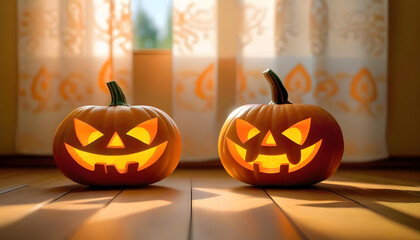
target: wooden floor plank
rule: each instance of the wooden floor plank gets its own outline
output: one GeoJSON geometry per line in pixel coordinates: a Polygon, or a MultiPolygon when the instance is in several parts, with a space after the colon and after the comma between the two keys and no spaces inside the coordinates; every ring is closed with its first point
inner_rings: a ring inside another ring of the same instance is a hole
{"type": "Polygon", "coordinates": [[[0,169],[0,191],[4,191],[6,189],[10,189],[15,188],[19,186],[25,185],[29,185],[34,182],[38,182],[47,179],[54,176],[61,175],[61,173],[56,169],[51,168],[51,169],[36,169],[24,168],[25,169],[12,168],[0,169]]]}
{"type": "Polygon", "coordinates": [[[338,171],[332,178],[310,188],[302,189],[262,189],[249,186],[233,179],[222,169],[204,170],[191,169],[187,170],[180,169],[168,178],[156,184],[145,188],[115,189],[93,189],[76,184],[65,178],[57,169],[0,169],[0,239],[61,239],[65,238],[82,239],[200,239],[298,239],[302,238],[317,239],[420,239],[420,175],[418,171],[408,170],[353,170],[338,171]]]}
{"type": "Polygon", "coordinates": [[[403,198],[402,202],[407,202],[411,197],[416,203],[420,197],[420,187],[404,180],[380,176],[375,174],[375,172],[372,172],[368,175],[357,172],[349,171],[345,171],[335,175],[326,181],[326,183],[330,183],[341,184],[347,186],[351,186],[358,187],[362,189],[372,189],[375,191],[380,191],[392,195],[396,193],[403,198]],[[404,197],[408,194],[409,198],[407,199],[404,197]],[[403,192],[402,196],[397,193],[403,192]]]}
{"type": "Polygon", "coordinates": [[[293,220],[309,239],[411,239],[420,238],[419,233],[401,224],[397,224],[393,221],[386,218],[352,201],[321,188],[315,186],[310,188],[298,189],[266,189],[267,192],[273,199],[293,220]]]}
{"type": "Polygon", "coordinates": [[[305,238],[293,225],[289,218],[276,205],[262,189],[249,186],[231,178],[225,171],[220,170],[196,172],[192,179],[192,239],[204,240],[209,239],[216,239],[220,240],[227,239],[262,239],[266,240],[275,239],[300,239],[305,238]]]}
{"type": "Polygon", "coordinates": [[[364,182],[376,183],[397,185],[404,186],[411,186],[420,187],[420,171],[408,170],[400,170],[396,171],[384,170],[343,170],[338,172],[332,177],[341,177],[350,178],[355,181],[364,182]]]}
{"type": "Polygon", "coordinates": [[[76,228],[87,218],[103,207],[117,195],[122,190],[118,189],[103,190],[105,189],[95,189],[87,187],[80,187],[52,202],[42,206],[34,212],[19,221],[0,230],[0,236],[10,239],[14,238],[19,239],[67,239],[76,228]]]}
{"type": "Polygon", "coordinates": [[[27,184],[23,185],[17,185],[12,187],[6,188],[0,190],[0,195],[3,194],[13,191],[26,187],[30,186],[28,185],[30,184],[27,184]]]}
{"type": "Polygon", "coordinates": [[[40,177],[32,171],[26,170],[26,174],[23,175],[23,180],[16,179],[16,182],[21,182],[30,183],[30,185],[26,187],[17,189],[0,195],[0,233],[3,233],[4,228],[21,220],[25,217],[43,206],[67,193],[76,187],[77,185],[63,176],[57,169],[50,169],[44,172],[45,177],[40,177]],[[36,175],[36,177],[30,178],[31,174],[36,175]]]}
{"type": "Polygon", "coordinates": [[[355,181],[350,177],[342,176],[338,176],[321,184],[321,186],[326,186],[330,190],[343,195],[361,203],[365,202],[369,204],[373,203],[374,204],[379,203],[407,215],[418,219],[420,227],[420,187],[416,187],[396,184],[387,183],[383,184],[376,180],[363,182],[355,181]]]}
{"type": "Polygon", "coordinates": [[[420,171],[418,170],[375,170],[375,175],[378,176],[389,178],[404,180],[414,185],[419,186],[420,186],[420,171]]]}
{"type": "Polygon", "coordinates": [[[372,183],[367,183],[355,182],[350,179],[348,181],[340,180],[341,181],[329,180],[319,184],[319,186],[339,195],[351,200],[363,206],[392,221],[396,224],[405,226],[415,231],[419,234],[420,232],[420,201],[419,188],[411,187],[410,189],[406,186],[372,183]]]}
{"type": "Polygon", "coordinates": [[[22,173],[19,173],[19,169],[17,168],[0,168],[0,187],[3,182],[4,181],[8,181],[8,179],[12,179],[20,175],[22,175],[22,173]]]}
{"type": "Polygon", "coordinates": [[[191,192],[190,179],[186,171],[177,170],[169,177],[159,182],[148,187],[140,188],[126,189],[120,194],[105,208],[93,215],[78,228],[71,238],[74,239],[143,239],[141,240],[156,239],[162,240],[169,239],[188,239],[190,218],[191,192]]]}

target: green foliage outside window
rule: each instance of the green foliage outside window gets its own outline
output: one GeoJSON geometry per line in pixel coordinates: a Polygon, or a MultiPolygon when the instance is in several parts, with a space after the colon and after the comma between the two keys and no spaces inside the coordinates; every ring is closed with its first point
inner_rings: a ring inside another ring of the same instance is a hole
{"type": "Polygon", "coordinates": [[[144,0],[140,1],[133,1],[132,8],[132,15],[134,30],[134,50],[149,49],[168,49],[172,48],[172,20],[171,1],[167,0],[157,0],[149,1],[144,0]]]}

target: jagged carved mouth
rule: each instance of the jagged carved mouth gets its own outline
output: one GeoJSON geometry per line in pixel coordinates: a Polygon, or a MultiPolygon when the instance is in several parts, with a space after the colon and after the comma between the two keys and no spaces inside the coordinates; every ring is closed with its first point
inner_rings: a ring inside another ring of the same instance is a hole
{"type": "Polygon", "coordinates": [[[274,155],[269,155],[259,154],[257,158],[249,163],[245,161],[247,150],[243,148],[231,140],[226,136],[226,141],[229,151],[234,159],[240,164],[244,167],[248,169],[253,171],[255,169],[254,165],[258,165],[259,172],[270,173],[279,173],[282,165],[287,165],[289,173],[296,171],[302,168],[312,161],[318,152],[322,142],[322,139],[312,145],[301,150],[301,158],[298,164],[294,164],[290,163],[288,159],[286,154],[274,155]]]}
{"type": "Polygon", "coordinates": [[[138,163],[137,172],[148,167],[157,161],[161,156],[166,148],[168,141],[165,141],[159,145],[148,149],[143,151],[130,154],[122,155],[104,155],[87,152],[76,148],[66,143],[65,142],[65,146],[68,152],[75,161],[81,166],[91,171],[95,171],[95,165],[100,164],[107,166],[114,166],[115,168],[120,174],[127,173],[128,165],[134,163],[138,163]]]}

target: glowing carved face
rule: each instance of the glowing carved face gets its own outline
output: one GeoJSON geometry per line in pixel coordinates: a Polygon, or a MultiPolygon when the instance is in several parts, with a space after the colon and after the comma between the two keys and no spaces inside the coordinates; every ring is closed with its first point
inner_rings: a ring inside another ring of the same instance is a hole
{"type": "MultiPolygon", "coordinates": [[[[148,167],[157,161],[163,153],[167,145],[168,141],[166,141],[156,146],[139,152],[120,155],[107,155],[89,152],[76,148],[67,143],[64,143],[68,152],[75,161],[81,166],[93,172],[96,164],[102,164],[106,166],[114,166],[120,174],[127,172],[128,165],[132,163],[138,163],[138,167],[137,172],[148,167]]],[[[158,118],[153,118],[142,123],[129,130],[126,134],[148,145],[152,143],[158,131],[158,118]]],[[[104,134],[90,125],[78,119],[74,118],[74,126],[76,135],[83,148],[104,136],[104,134]]],[[[125,147],[124,143],[117,132],[114,132],[106,147],[110,149],[124,149],[125,147]]]]}
{"type": "MultiPolygon", "coordinates": [[[[322,139],[307,147],[300,150],[300,159],[298,163],[294,164],[290,162],[286,154],[276,154],[272,155],[268,154],[259,154],[253,159],[247,159],[247,150],[227,137],[226,138],[227,147],[233,158],[242,166],[250,170],[255,170],[254,165],[258,165],[260,172],[269,173],[279,173],[281,165],[287,165],[289,173],[294,172],[304,167],[313,160],[322,144],[322,139]]],[[[311,118],[308,118],[299,122],[284,130],[281,134],[296,144],[302,146],[305,142],[309,133],[311,122],[311,118]]],[[[236,119],[236,132],[239,139],[243,144],[258,135],[263,134],[261,131],[251,124],[244,120],[240,119],[236,119]]],[[[281,146],[278,146],[272,133],[269,129],[265,134],[263,139],[260,144],[262,147],[279,148],[281,151],[281,146]]]]}

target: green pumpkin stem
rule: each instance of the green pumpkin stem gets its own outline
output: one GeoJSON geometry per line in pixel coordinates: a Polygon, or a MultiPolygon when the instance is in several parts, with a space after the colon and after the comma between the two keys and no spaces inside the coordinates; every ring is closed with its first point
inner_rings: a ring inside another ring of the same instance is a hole
{"type": "Polygon", "coordinates": [[[272,93],[272,100],[269,104],[290,104],[292,103],[288,101],[288,94],[286,89],[283,85],[279,77],[270,69],[266,69],[263,73],[264,76],[268,81],[270,85],[272,93]]]}
{"type": "Polygon", "coordinates": [[[107,82],[107,84],[109,91],[111,95],[111,101],[110,106],[129,106],[126,101],[126,100],[125,96],[123,92],[116,81],[109,81],[111,82],[107,82]]]}

